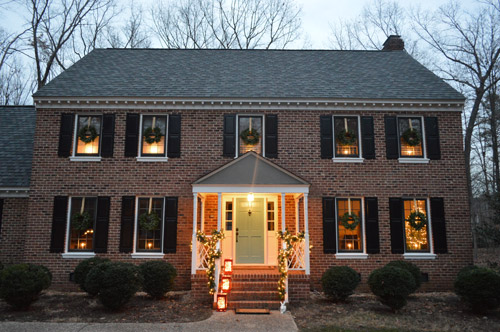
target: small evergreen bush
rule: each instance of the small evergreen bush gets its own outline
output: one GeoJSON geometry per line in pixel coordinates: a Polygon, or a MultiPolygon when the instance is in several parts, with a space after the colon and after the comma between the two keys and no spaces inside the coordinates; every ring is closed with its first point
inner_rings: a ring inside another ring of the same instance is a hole
{"type": "Polygon", "coordinates": [[[406,305],[408,296],[411,294],[413,289],[415,289],[415,282],[411,273],[404,269],[388,266],[386,266],[375,270],[369,275],[368,284],[371,290],[379,299],[381,303],[390,307],[394,311],[398,310],[406,305]]]}
{"type": "Polygon", "coordinates": [[[88,272],[84,284],[83,288],[89,295],[93,296],[97,296],[99,292],[101,287],[103,274],[105,269],[107,269],[109,262],[98,264],[94,266],[88,272]]]}
{"type": "Polygon", "coordinates": [[[413,294],[421,285],[421,272],[418,266],[410,262],[399,260],[395,261],[393,261],[389,262],[386,266],[390,266],[403,269],[408,271],[409,272],[410,272],[414,279],[415,283],[415,287],[412,291],[413,294]]]}
{"type": "Polygon", "coordinates": [[[86,278],[89,272],[94,266],[105,263],[110,261],[109,259],[98,257],[97,256],[92,258],[86,259],[80,262],[77,266],[74,271],[74,278],[75,282],[79,285],[82,290],[92,295],[97,295],[91,293],[86,289],[85,284],[86,278]]]}
{"type": "Polygon", "coordinates": [[[358,273],[350,267],[344,266],[334,266],[327,270],[323,275],[321,281],[323,290],[326,296],[330,299],[336,302],[339,301],[343,301],[353,293],[355,289],[358,285],[360,281],[360,277],[358,273]]]}
{"type": "Polygon", "coordinates": [[[464,302],[466,302],[473,312],[479,313],[483,313],[496,308],[500,305],[500,275],[491,269],[480,267],[465,267],[458,274],[454,284],[455,292],[464,302]]]}
{"type": "Polygon", "coordinates": [[[142,289],[153,298],[158,299],[162,298],[165,294],[173,288],[174,282],[174,278],[176,277],[177,273],[176,269],[169,262],[157,260],[155,261],[149,261],[144,263],[139,266],[143,282],[142,283],[142,289]]]}
{"type": "Polygon", "coordinates": [[[31,264],[16,264],[5,268],[0,273],[0,297],[16,309],[25,309],[38,299],[39,294],[45,289],[49,287],[51,283],[51,275],[47,268],[43,266],[31,264]]]}

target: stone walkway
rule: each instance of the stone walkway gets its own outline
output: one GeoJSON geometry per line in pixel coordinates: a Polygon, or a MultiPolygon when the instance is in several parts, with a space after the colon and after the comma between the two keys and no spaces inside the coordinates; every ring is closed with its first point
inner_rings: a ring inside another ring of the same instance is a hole
{"type": "Polygon", "coordinates": [[[237,315],[232,311],[222,313],[215,312],[212,316],[206,320],[197,322],[183,323],[166,323],[162,324],[142,323],[59,323],[37,322],[0,322],[0,332],[134,332],[138,331],[145,332],[165,332],[184,331],[207,332],[221,331],[230,332],[288,332],[299,331],[290,313],[281,314],[277,311],[272,311],[270,315],[237,315]]]}

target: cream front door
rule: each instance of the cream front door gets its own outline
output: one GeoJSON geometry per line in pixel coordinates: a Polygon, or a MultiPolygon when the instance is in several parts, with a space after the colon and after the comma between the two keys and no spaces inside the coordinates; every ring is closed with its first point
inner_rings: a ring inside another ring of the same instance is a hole
{"type": "Polygon", "coordinates": [[[265,230],[264,213],[264,198],[256,198],[253,202],[249,203],[245,198],[238,198],[236,201],[236,235],[235,239],[236,249],[236,264],[264,264],[264,251],[265,230]]]}

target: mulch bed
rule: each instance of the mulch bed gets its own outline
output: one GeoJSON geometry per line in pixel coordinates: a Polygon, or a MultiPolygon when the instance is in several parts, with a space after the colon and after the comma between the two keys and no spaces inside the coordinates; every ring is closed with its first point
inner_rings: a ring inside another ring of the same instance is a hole
{"type": "Polygon", "coordinates": [[[82,292],[62,292],[48,291],[41,295],[39,299],[27,311],[13,311],[4,301],[0,301],[0,321],[18,321],[75,322],[96,322],[107,323],[111,322],[132,323],[190,322],[203,320],[208,318],[213,314],[209,303],[201,303],[193,299],[188,292],[170,292],[163,300],[153,300],[144,293],[137,293],[126,306],[118,311],[109,310],[102,306],[97,299],[93,298],[82,292]]]}
{"type": "Polygon", "coordinates": [[[382,304],[371,294],[356,294],[350,297],[347,303],[336,304],[327,300],[322,293],[312,292],[310,301],[290,306],[290,310],[299,328],[304,331],[315,330],[330,326],[351,329],[357,331],[368,331],[372,329],[392,329],[408,331],[458,331],[485,332],[500,331],[500,310],[498,309],[483,316],[472,314],[454,293],[427,293],[412,295],[409,300],[407,306],[397,313],[392,313],[390,309],[382,304]]]}

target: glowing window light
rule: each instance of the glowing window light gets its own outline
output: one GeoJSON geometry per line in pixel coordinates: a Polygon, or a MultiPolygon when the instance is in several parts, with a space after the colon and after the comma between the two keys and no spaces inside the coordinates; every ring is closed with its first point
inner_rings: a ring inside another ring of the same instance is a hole
{"type": "Polygon", "coordinates": [[[227,276],[221,278],[221,289],[223,293],[229,293],[231,289],[231,277],[227,276]]]}
{"type": "Polygon", "coordinates": [[[225,294],[220,294],[222,293],[218,294],[217,293],[216,310],[219,312],[225,312],[227,308],[227,295],[225,294]]]}
{"type": "Polygon", "coordinates": [[[231,273],[232,275],[232,259],[225,259],[224,262],[224,274],[230,275],[231,273]]]}

